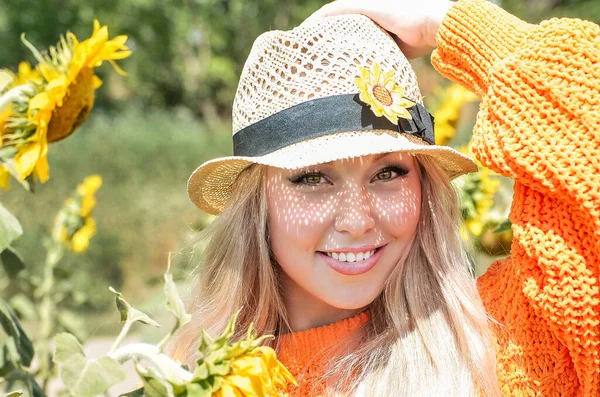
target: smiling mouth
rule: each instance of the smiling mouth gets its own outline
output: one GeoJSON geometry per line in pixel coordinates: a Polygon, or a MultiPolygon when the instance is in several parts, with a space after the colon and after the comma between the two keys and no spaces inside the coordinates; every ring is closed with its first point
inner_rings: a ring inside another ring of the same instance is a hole
{"type": "Polygon", "coordinates": [[[344,275],[357,275],[365,273],[372,269],[377,263],[381,257],[384,246],[382,246],[371,250],[367,250],[359,252],[343,252],[345,251],[330,252],[318,251],[326,263],[335,271],[344,275]]]}
{"type": "Polygon", "coordinates": [[[349,262],[351,263],[361,261],[368,259],[373,255],[374,255],[379,248],[373,250],[361,252],[323,252],[328,256],[338,260],[342,262],[349,262]]]}

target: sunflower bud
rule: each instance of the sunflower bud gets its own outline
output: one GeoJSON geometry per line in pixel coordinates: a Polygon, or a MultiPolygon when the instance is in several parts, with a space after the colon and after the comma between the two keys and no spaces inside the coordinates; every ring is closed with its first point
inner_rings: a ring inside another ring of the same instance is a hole
{"type": "Polygon", "coordinates": [[[98,175],[93,175],[85,178],[83,182],[78,186],[74,195],[66,200],[65,203],[57,215],[52,232],[52,238],[56,241],[61,242],[74,252],[79,253],[86,251],[88,249],[90,239],[96,234],[96,225],[95,220],[91,217],[91,213],[96,203],[95,195],[102,183],[102,178],[98,175]]]}

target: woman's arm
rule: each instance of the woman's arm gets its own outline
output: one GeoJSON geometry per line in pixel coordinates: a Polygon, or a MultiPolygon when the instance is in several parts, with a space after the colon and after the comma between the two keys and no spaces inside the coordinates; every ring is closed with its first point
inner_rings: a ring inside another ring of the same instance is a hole
{"type": "Polygon", "coordinates": [[[535,25],[527,24],[487,1],[467,0],[455,4],[444,19],[437,36],[438,48],[432,56],[433,65],[444,75],[463,84],[481,96],[482,101],[473,135],[473,151],[483,164],[515,180],[515,193],[510,215],[514,234],[511,258],[495,263],[479,281],[479,290],[489,312],[505,326],[499,338],[499,378],[508,384],[516,372],[525,371],[517,384],[521,390],[538,390],[544,395],[600,396],[600,52],[600,28],[593,23],[574,19],[554,19],[535,25]]]}
{"type": "MultiPolygon", "coordinates": [[[[579,395],[592,397],[600,395],[600,28],[593,23],[574,19],[554,19],[535,25],[526,23],[489,2],[478,0],[465,0],[454,4],[440,22],[432,63],[443,75],[466,86],[481,96],[481,105],[473,135],[473,150],[482,164],[515,180],[515,192],[509,217],[513,224],[514,239],[510,258],[494,263],[478,281],[479,290],[488,312],[503,325],[497,328],[498,346],[498,374],[502,389],[508,395],[579,395]]],[[[410,14],[411,4],[399,0],[388,4],[389,10],[370,11],[388,1],[370,0],[363,5],[364,13],[384,27],[391,26],[389,20],[403,11],[410,14]]],[[[409,32],[427,32],[423,23],[416,26],[398,26],[393,31],[401,38],[409,32]]],[[[339,0],[326,11],[332,16],[332,9],[357,0],[339,0]]],[[[414,48],[423,48],[429,39],[425,40],[409,44],[414,48]]]]}

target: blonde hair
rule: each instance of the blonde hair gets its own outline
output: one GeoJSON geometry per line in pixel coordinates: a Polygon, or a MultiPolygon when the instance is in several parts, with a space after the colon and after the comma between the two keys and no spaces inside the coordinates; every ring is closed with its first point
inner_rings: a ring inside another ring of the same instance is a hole
{"type": "MultiPolygon", "coordinates": [[[[460,213],[456,192],[442,168],[429,156],[416,154],[415,159],[419,165],[422,195],[419,225],[411,247],[392,272],[382,293],[370,306],[371,319],[364,330],[364,340],[358,350],[344,357],[332,360],[325,378],[342,379],[332,394],[367,396],[393,395],[398,396],[500,396],[496,374],[495,347],[489,328],[487,316],[476,287],[469,260],[460,238],[460,213]]],[[[190,304],[193,321],[176,339],[175,355],[193,361],[198,336],[203,327],[210,335],[222,332],[228,319],[238,308],[242,307],[237,328],[241,333],[253,322],[259,334],[285,333],[290,331],[279,285],[279,270],[269,248],[268,221],[264,166],[253,165],[242,173],[234,187],[234,193],[226,210],[212,222],[203,235],[203,256],[190,304]]]]}

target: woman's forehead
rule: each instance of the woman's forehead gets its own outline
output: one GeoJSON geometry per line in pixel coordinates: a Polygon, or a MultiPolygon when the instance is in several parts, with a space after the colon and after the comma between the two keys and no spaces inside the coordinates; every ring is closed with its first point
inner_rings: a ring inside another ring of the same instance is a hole
{"type": "Polygon", "coordinates": [[[290,171],[314,169],[315,168],[340,168],[352,166],[368,167],[381,162],[402,162],[402,164],[408,165],[413,164],[415,156],[413,154],[404,152],[392,152],[388,153],[382,153],[342,159],[310,166],[302,167],[290,171]]]}

